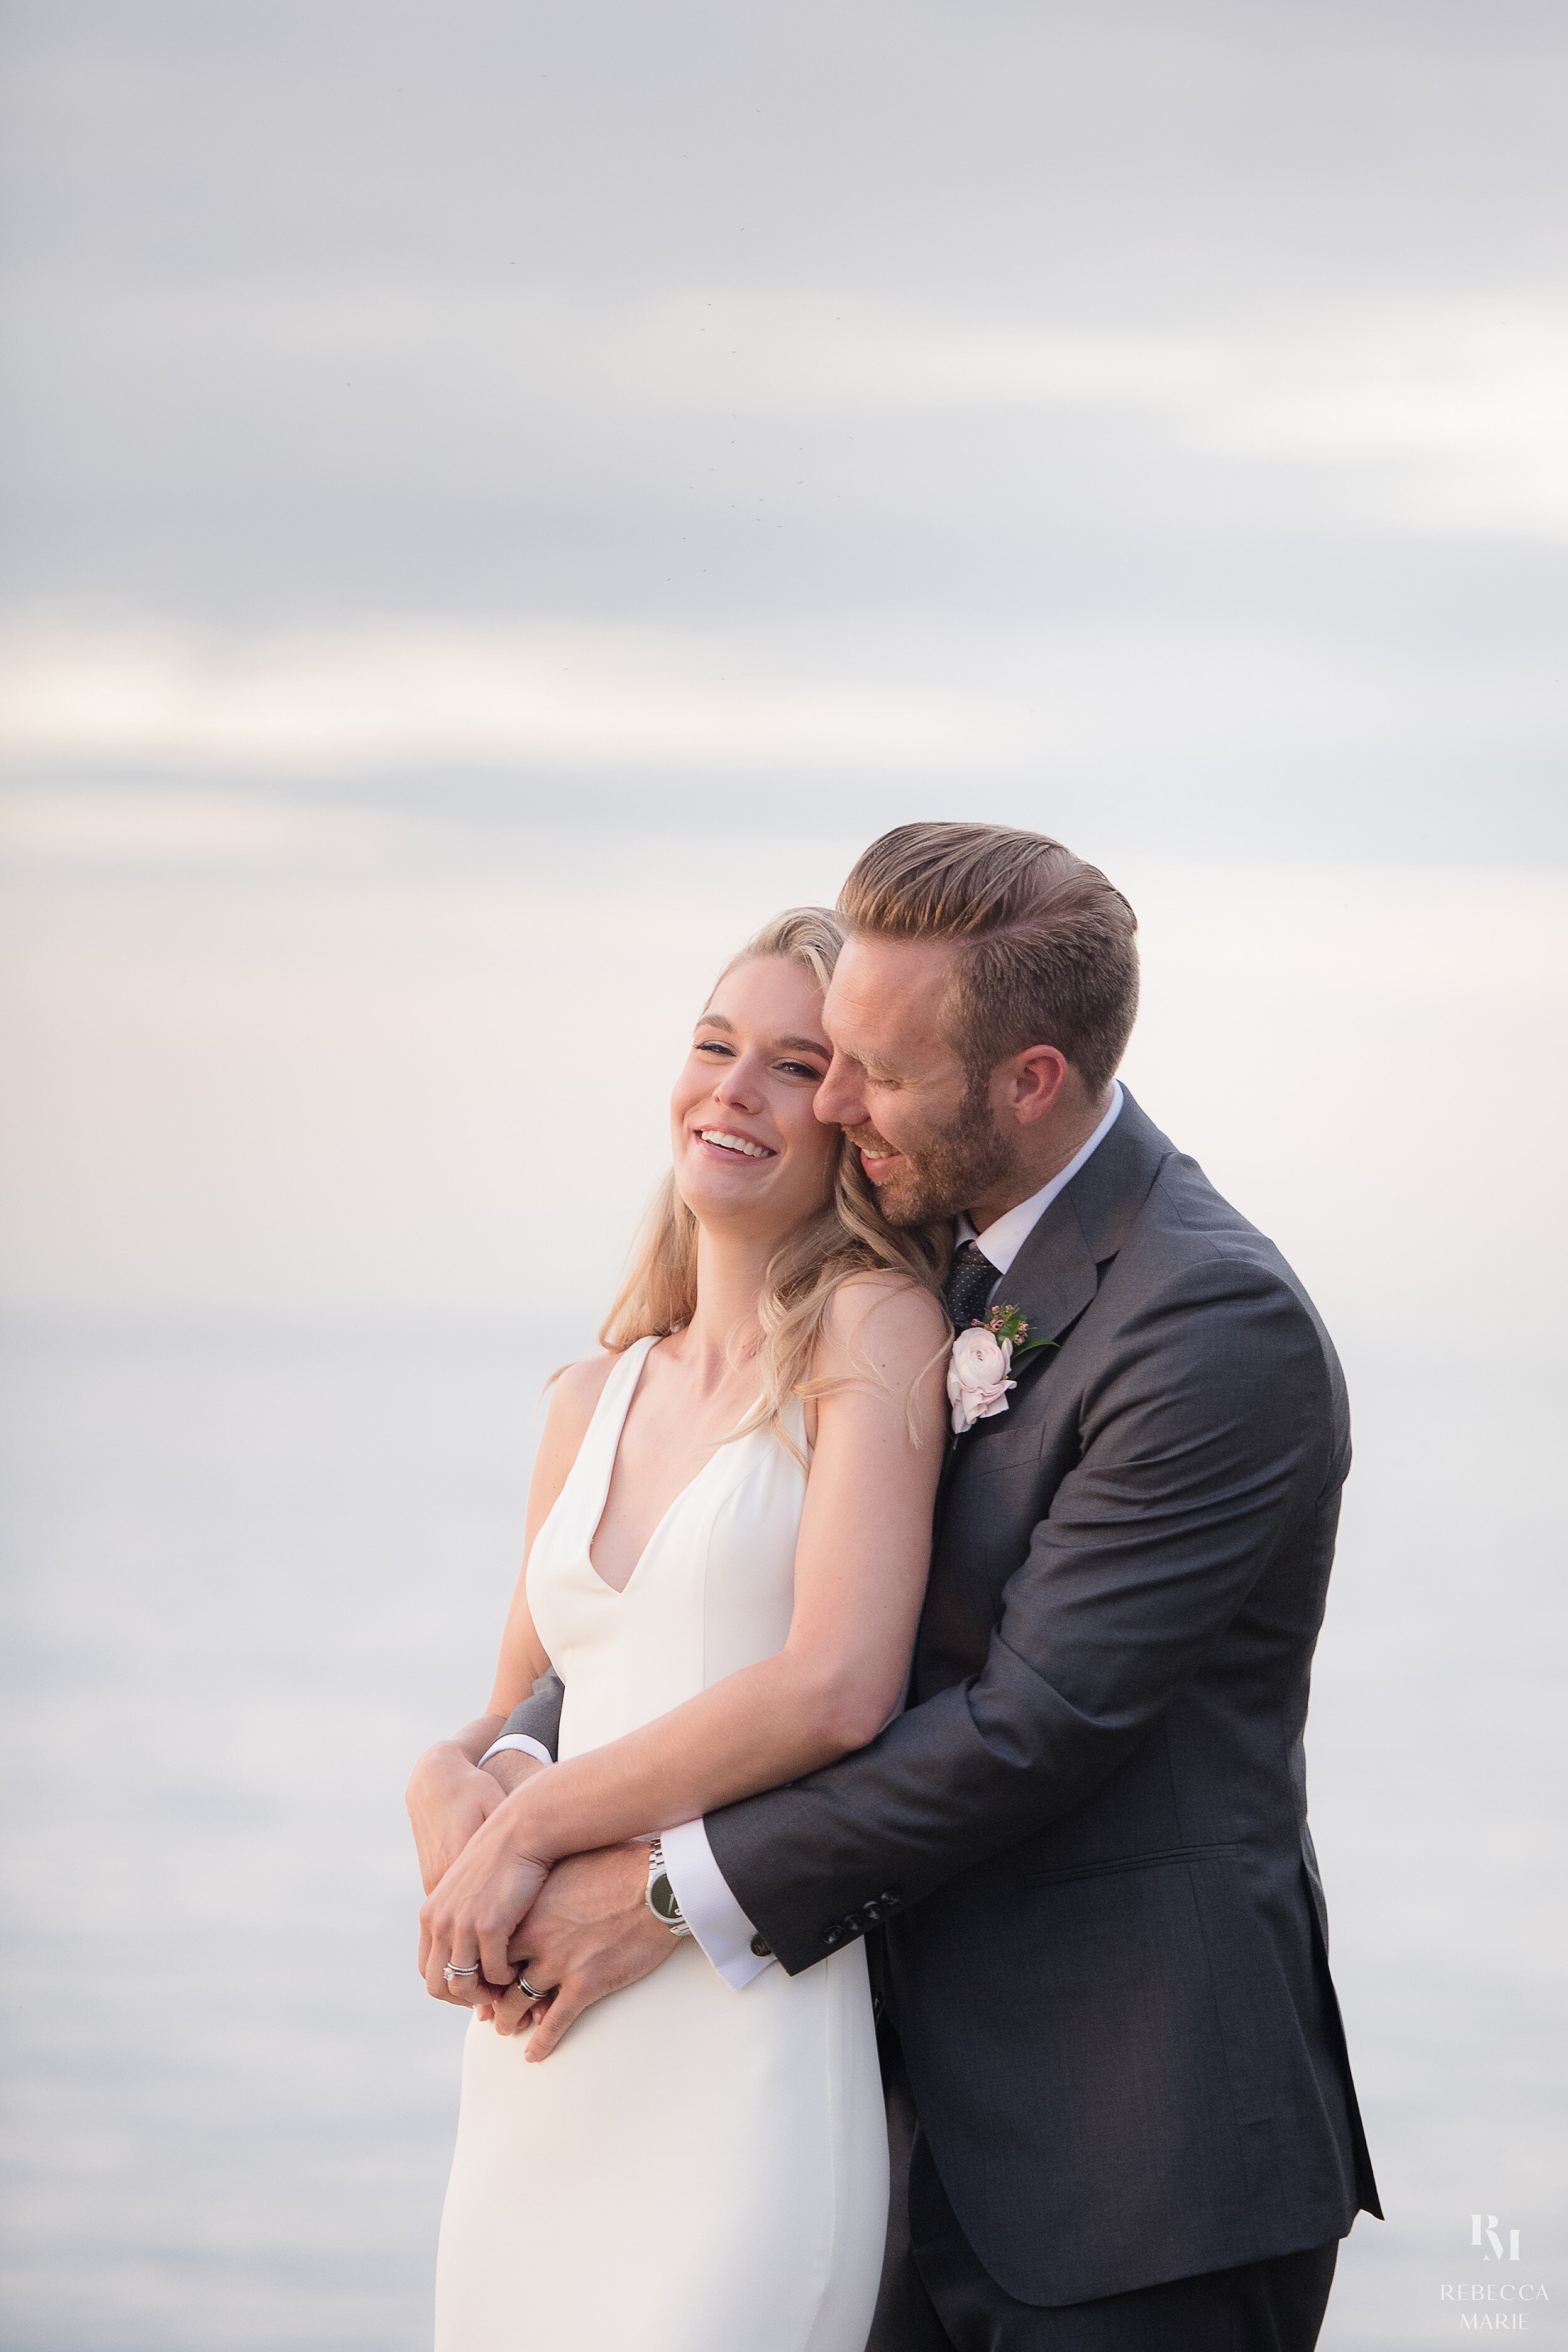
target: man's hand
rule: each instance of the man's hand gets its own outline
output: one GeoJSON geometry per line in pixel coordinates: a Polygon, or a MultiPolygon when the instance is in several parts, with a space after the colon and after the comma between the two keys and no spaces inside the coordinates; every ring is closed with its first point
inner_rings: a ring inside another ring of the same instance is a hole
{"type": "Polygon", "coordinates": [[[531,2063],[543,2059],[554,2049],[576,2018],[595,2002],[647,1975],[670,1955],[678,1939],[648,1912],[647,1902],[648,1845],[638,1841],[568,1858],[557,1864],[510,1943],[509,1959],[540,1991],[552,1991],[553,1998],[536,2006],[514,1988],[493,2004],[496,2031],[510,2035],[535,2020],[525,2054],[531,2063]]]}
{"type": "Polygon", "coordinates": [[[525,1751],[504,1749],[492,1757],[479,1769],[496,1780],[502,1793],[509,1794],[531,1776],[547,1768],[542,1761],[525,1751]]]}
{"type": "MultiPolygon", "coordinates": [[[[423,1886],[426,1895],[437,1886],[465,1845],[502,1801],[504,1791],[496,1779],[473,1766],[460,1747],[452,1742],[440,1742],[426,1751],[417,1760],[408,1783],[405,1801],[415,1835],[423,1886]]],[[[545,1768],[525,1756],[516,1760],[538,1770],[545,1768]]]]}

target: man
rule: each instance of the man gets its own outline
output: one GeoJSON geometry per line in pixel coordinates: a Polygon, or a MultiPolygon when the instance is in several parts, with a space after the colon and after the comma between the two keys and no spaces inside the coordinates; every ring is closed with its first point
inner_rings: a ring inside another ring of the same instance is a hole
{"type": "MultiPolygon", "coordinates": [[[[839,902],[851,930],[824,1009],[835,1055],[816,1107],[845,1128],[894,1221],[956,1218],[949,1308],[959,1329],[1005,1305],[1028,1326],[1005,1402],[952,1442],[908,1706],[871,1745],[819,1773],[666,1835],[670,1896],[736,1992],[766,1966],[799,1972],[853,1936],[877,1936],[896,2188],[875,2352],[1303,2352],[1317,2341],[1340,2238],[1376,2200],[1327,1964],[1323,1902],[1306,1822],[1302,1731],[1350,1444],[1344,1387],[1331,1343],[1293,1272],[1116,1084],[1138,997],[1133,914],[1102,875],[1045,837],[1001,827],[924,824],[888,834],[858,862],[839,902]]],[[[561,1988],[538,2034],[552,2042],[588,2003],[658,1965],[670,1937],[647,1913],[642,1852],[616,1849],[560,1866],[517,1941],[531,1984],[561,1988]]],[[[512,1718],[508,1743],[549,1760],[561,1691],[547,1680],[512,1718]]]]}

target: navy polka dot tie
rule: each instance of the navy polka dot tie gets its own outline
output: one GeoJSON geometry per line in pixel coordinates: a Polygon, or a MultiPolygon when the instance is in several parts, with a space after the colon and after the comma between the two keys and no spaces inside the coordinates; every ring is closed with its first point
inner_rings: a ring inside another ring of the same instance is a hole
{"type": "Polygon", "coordinates": [[[956,1330],[963,1330],[975,1319],[984,1316],[998,1271],[973,1239],[964,1243],[955,1253],[943,1286],[943,1300],[956,1330]]]}

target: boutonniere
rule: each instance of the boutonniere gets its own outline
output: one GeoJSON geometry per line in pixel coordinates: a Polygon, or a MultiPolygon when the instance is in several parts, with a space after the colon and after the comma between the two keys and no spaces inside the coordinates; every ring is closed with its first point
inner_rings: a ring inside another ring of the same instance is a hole
{"type": "Polygon", "coordinates": [[[952,1424],[954,1434],[965,1433],[976,1421],[1008,1411],[1007,1392],[1017,1385],[1009,1375],[1014,1360],[1039,1349],[1058,1346],[1056,1340],[1028,1339],[1028,1324],[1015,1305],[994,1306],[987,1317],[954,1336],[947,1370],[947,1391],[952,1408],[952,1424]]]}

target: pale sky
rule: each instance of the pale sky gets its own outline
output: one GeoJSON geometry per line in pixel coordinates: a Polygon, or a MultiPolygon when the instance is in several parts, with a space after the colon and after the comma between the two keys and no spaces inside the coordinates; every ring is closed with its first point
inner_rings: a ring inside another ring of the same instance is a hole
{"type": "Polygon", "coordinates": [[[456,812],[482,830],[553,819],[822,827],[972,806],[1098,839],[1106,853],[1534,863],[1562,854],[1568,475],[1568,17],[1545,0],[1215,0],[791,8],[287,0],[262,7],[22,0],[9,11],[4,207],[11,267],[1,751],[18,781],[165,782],[456,812]]]}
{"type": "Polygon", "coordinates": [[[1012,818],[1062,835],[1137,889],[1152,980],[1131,1072],[1155,1112],[1310,1258],[1381,1282],[1339,1201],[1347,1156],[1373,1162],[1410,1270],[1388,1295],[1414,1315],[1438,1237],[1493,1209],[1478,1097],[1536,1127],[1561,1040],[1568,460],[1568,17],[1548,5],[930,5],[756,10],[275,0],[266,8],[58,0],[10,9],[2,163],[8,273],[0,688],[3,1042],[15,1133],[4,1190],[7,1295],[33,1301],[521,1304],[545,1277],[516,1236],[561,1230],[603,1284],[661,1144],[658,1106],[693,997],[742,931],[786,896],[826,897],[870,834],[919,814],[1012,818]],[[622,1082],[605,1126],[599,1061],[615,1023],[622,1082]],[[558,1116],[593,1128],[592,1150],[562,1168],[558,1116]]]}

